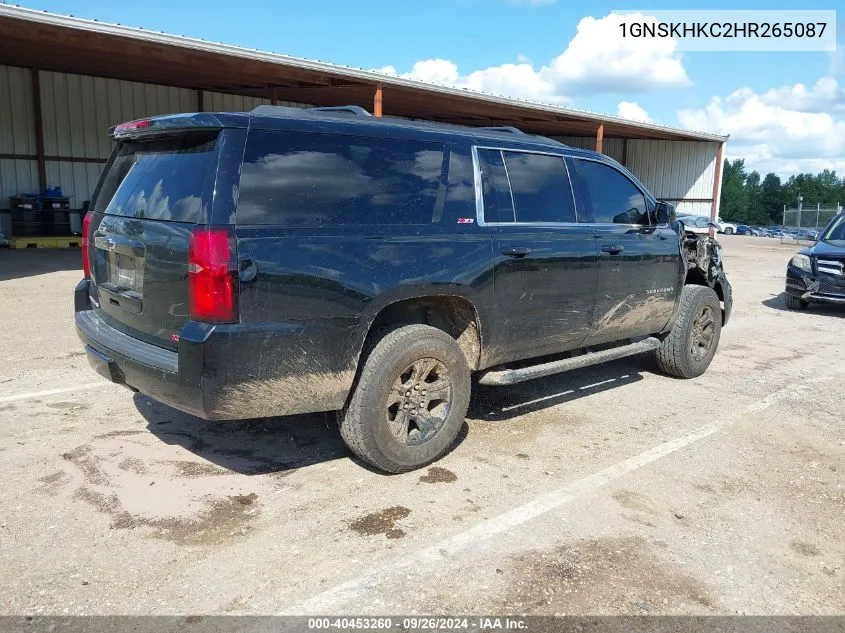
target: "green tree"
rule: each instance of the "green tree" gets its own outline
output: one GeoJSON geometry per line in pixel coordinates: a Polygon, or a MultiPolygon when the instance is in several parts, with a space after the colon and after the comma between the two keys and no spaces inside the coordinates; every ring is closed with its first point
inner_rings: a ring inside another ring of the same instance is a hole
{"type": "Polygon", "coordinates": [[[769,173],[761,180],[760,174],[756,171],[747,172],[743,158],[724,162],[722,181],[722,193],[720,205],[720,217],[724,220],[755,225],[778,224],[782,222],[784,205],[790,208],[796,208],[798,196],[802,196],[804,208],[809,209],[815,208],[819,203],[823,206],[832,206],[838,203],[845,205],[845,178],[838,177],[835,171],[826,169],[817,174],[803,173],[791,175],[784,182],[777,174],[769,173]]]}
{"type": "Polygon", "coordinates": [[[773,173],[768,173],[764,179],[761,186],[760,205],[765,217],[761,224],[765,225],[774,223],[779,225],[782,220],[783,203],[783,186],[780,177],[773,173]]]}
{"type": "Polygon", "coordinates": [[[746,176],[745,186],[747,202],[747,208],[743,222],[747,224],[758,225],[768,223],[768,214],[764,211],[762,201],[762,189],[760,173],[755,170],[746,176]]]}
{"type": "Polygon", "coordinates": [[[747,210],[747,193],[745,189],[746,175],[744,159],[736,159],[732,161],[726,159],[723,168],[722,190],[718,216],[723,220],[744,222],[747,210]]]}

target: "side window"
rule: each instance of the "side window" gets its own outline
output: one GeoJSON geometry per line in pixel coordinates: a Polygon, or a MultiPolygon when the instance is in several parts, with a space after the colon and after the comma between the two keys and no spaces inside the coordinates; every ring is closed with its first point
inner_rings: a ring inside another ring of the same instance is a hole
{"type": "MultiPolygon", "coordinates": [[[[445,195],[445,202],[443,206],[443,221],[452,224],[463,218],[469,218],[474,219],[476,214],[474,180],[472,158],[467,148],[454,146],[445,155],[448,162],[447,169],[448,176],[445,191],[442,187],[439,193],[445,195]]],[[[435,209],[439,208],[439,202],[435,209]]]]}
{"type": "Polygon", "coordinates": [[[503,155],[512,194],[517,222],[576,222],[573,196],[567,171],[562,157],[504,150],[503,155]]]}
{"type": "Polygon", "coordinates": [[[614,168],[595,161],[576,159],[572,160],[583,185],[584,195],[588,200],[588,208],[579,213],[579,220],[583,222],[633,224],[647,225],[651,223],[646,198],[628,178],[614,168]]]}
{"type": "Polygon", "coordinates": [[[511,195],[508,185],[507,177],[501,152],[497,150],[477,149],[482,175],[482,185],[484,209],[484,220],[491,223],[514,222],[515,218],[511,195]]]}
{"type": "Polygon", "coordinates": [[[241,175],[237,220],[239,224],[319,225],[324,224],[421,224],[441,221],[445,204],[449,161],[444,159],[444,145],[439,143],[326,134],[263,131],[254,131],[249,133],[241,175]]]}

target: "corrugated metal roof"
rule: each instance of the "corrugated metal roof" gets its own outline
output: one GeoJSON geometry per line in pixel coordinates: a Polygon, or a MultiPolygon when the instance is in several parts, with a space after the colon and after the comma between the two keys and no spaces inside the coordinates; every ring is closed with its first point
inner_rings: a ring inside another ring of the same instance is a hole
{"type": "Polygon", "coordinates": [[[672,127],[628,120],[620,117],[548,104],[528,101],[391,76],[371,71],[225,44],[120,25],[101,22],[8,5],[0,5],[0,16],[24,20],[118,37],[126,38],[248,60],[253,60],[295,68],[324,73],[338,77],[444,95],[458,96],[478,102],[516,107],[527,112],[539,112],[576,117],[583,120],[624,126],[632,130],[659,132],[677,139],[719,141],[726,141],[728,137],[710,133],[690,131],[672,127]]]}

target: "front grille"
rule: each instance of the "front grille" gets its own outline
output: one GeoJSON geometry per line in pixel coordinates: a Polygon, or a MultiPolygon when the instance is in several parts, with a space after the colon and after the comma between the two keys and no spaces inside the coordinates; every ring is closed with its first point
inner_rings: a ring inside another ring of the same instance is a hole
{"type": "Polygon", "coordinates": [[[816,261],[817,270],[821,273],[842,277],[845,277],[845,260],[827,257],[823,258],[817,258],[816,261]]]}
{"type": "Polygon", "coordinates": [[[819,284],[818,293],[820,294],[845,296],[845,280],[839,283],[827,280],[820,280],[819,284]]]}

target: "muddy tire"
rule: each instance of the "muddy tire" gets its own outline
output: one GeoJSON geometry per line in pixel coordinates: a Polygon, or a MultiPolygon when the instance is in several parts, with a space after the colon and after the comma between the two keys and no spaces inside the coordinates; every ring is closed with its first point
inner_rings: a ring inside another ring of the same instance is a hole
{"type": "Polygon", "coordinates": [[[793,295],[786,293],[785,296],[785,304],[788,309],[795,310],[806,310],[809,306],[809,302],[793,295]]]}
{"type": "Polygon", "coordinates": [[[443,331],[426,325],[407,325],[391,331],[377,342],[367,357],[354,391],[346,407],[339,415],[340,432],[347,446],[361,459],[378,469],[391,473],[399,473],[417,469],[436,460],[449,450],[461,429],[470,399],[470,372],[464,354],[454,339],[443,331]]]}
{"type": "Polygon", "coordinates": [[[686,285],[682,291],[679,312],[675,325],[656,352],[657,364],[664,373],[681,378],[692,378],[703,374],[709,365],[718,347],[722,322],[720,302],[716,292],[706,286],[686,285]]]}

